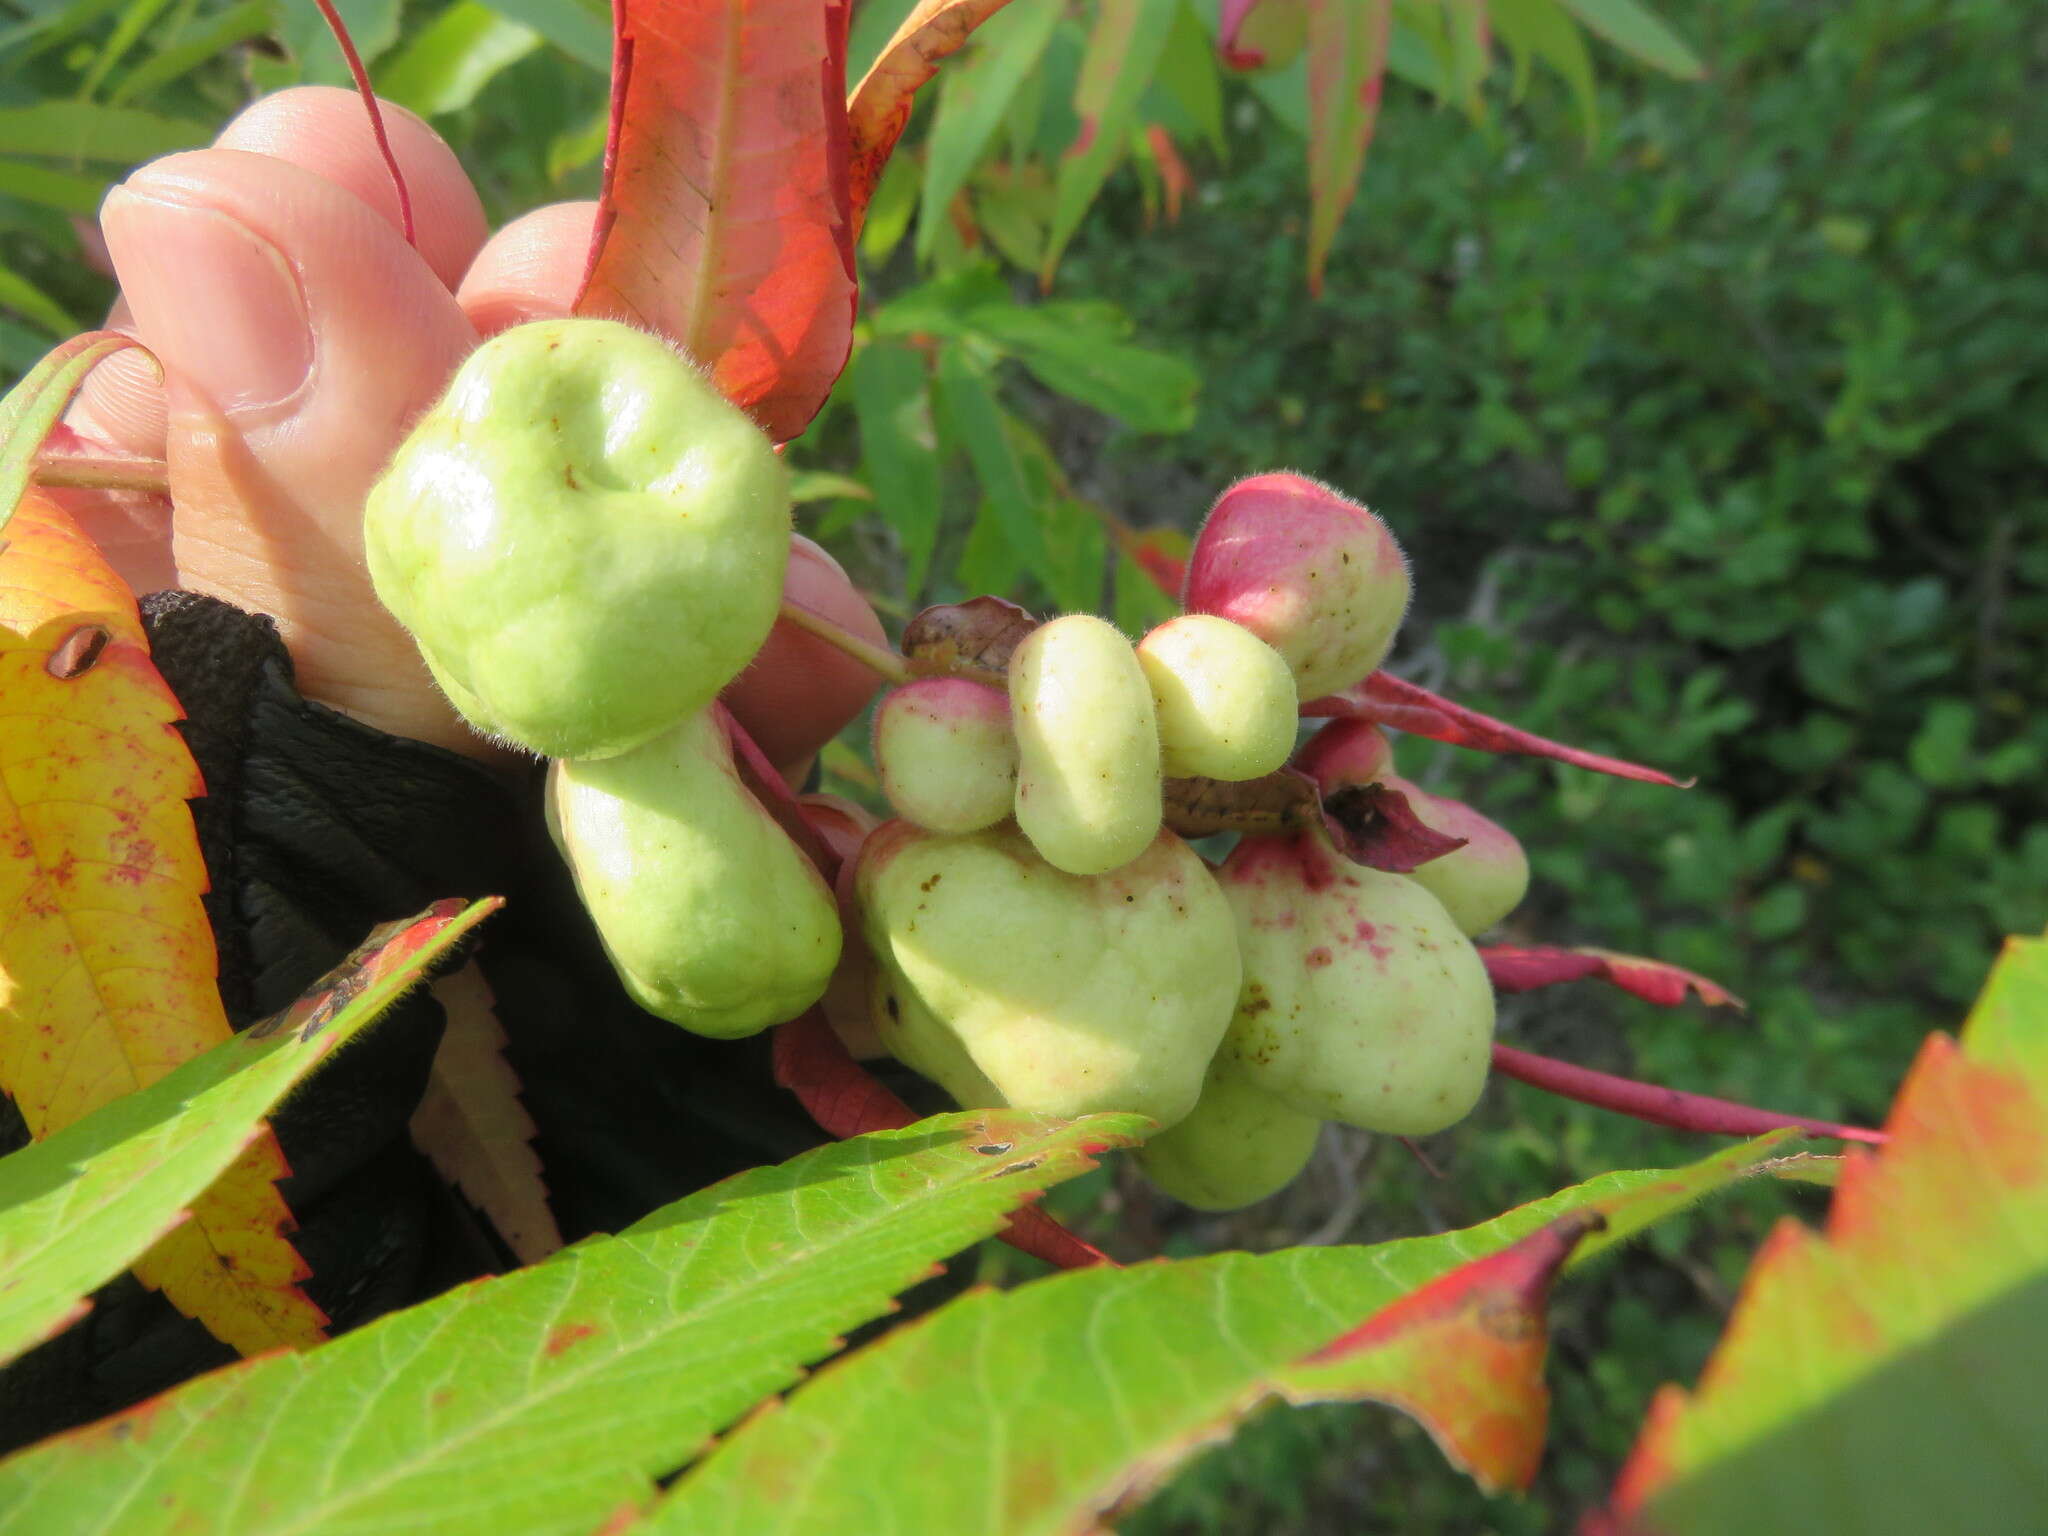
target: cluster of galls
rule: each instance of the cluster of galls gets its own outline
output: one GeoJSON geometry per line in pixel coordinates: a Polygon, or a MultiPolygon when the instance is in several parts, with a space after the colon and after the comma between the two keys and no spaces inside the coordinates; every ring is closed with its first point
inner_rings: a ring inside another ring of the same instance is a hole
{"type": "Polygon", "coordinates": [[[1395,779],[1385,738],[1370,724],[1339,719],[1294,752],[1298,703],[1352,686],[1382,661],[1408,605],[1409,574],[1387,526],[1365,508],[1297,475],[1264,475],[1235,485],[1219,500],[1191,553],[1183,614],[1132,646],[1103,621],[1075,615],[1039,627],[1015,649],[1005,691],[956,678],[918,680],[894,691],[877,710],[874,750],[883,785],[898,816],[861,843],[852,891],[866,945],[848,961],[865,986],[835,989],[830,1012],[850,1040],[870,1025],[884,1048],[970,1106],[1004,1104],[1062,1116],[1117,1108],[1151,1115],[1163,1128],[1136,1155],[1162,1190],[1201,1208],[1232,1208],[1273,1194],[1306,1164],[1324,1119],[1401,1135],[1437,1132],[1468,1112],[1485,1082],[1494,1015],[1492,987],[1471,940],[1521,900],[1529,871],[1515,839],[1474,811],[1395,779]],[[1421,822],[1466,844],[1404,876],[1345,859],[1319,830],[1244,836],[1215,870],[1161,821],[1164,777],[1248,780],[1276,771],[1290,759],[1324,791],[1375,783],[1403,792],[1421,822]]]}
{"type": "Polygon", "coordinates": [[[1299,1172],[1325,1119],[1406,1135],[1441,1130],[1471,1108],[1488,1070],[1493,994],[1471,939],[1519,901],[1528,871],[1513,837],[1468,809],[1395,780],[1384,740],[1372,726],[1340,719],[1296,749],[1300,703],[1357,684],[1386,655],[1410,597],[1405,560],[1381,519],[1318,483],[1284,473],[1244,480],[1219,499],[1191,553],[1183,613],[1132,644],[1097,617],[1059,617],[1022,638],[1002,679],[928,676],[893,691],[875,714],[876,765],[898,819],[878,827],[857,807],[810,804],[811,828],[843,862],[836,894],[746,786],[718,695],[755,656],[776,620],[790,536],[786,473],[762,433],[663,343],[624,326],[580,319],[522,325],[481,346],[403,447],[366,505],[366,551],[379,596],[407,626],[449,698],[479,730],[550,758],[549,824],[625,987],[650,1012],[712,1037],[746,1036],[820,1003],[848,1043],[882,1047],[971,1107],[1006,1105],[1054,1115],[1138,1110],[1162,1127],[1137,1155],[1157,1185],[1194,1205],[1223,1209],[1267,1196],[1299,1172]],[[1375,782],[1402,791],[1421,821],[1466,843],[1404,876],[1343,858],[1318,831],[1245,836],[1214,870],[1165,824],[1166,780],[1259,780],[1291,760],[1327,793],[1375,782]]]}

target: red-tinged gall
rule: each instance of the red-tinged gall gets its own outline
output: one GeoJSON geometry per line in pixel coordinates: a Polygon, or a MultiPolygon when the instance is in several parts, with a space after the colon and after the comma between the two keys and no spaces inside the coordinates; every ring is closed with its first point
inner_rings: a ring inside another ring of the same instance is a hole
{"type": "Polygon", "coordinates": [[[1340,691],[1370,674],[1386,656],[1408,606],[1411,587],[1406,561],[1388,526],[1366,507],[1305,476],[1281,472],[1250,477],[1226,489],[1211,511],[1191,553],[1184,596],[1185,610],[1228,618],[1263,639],[1286,659],[1304,700],[1340,691]]]}

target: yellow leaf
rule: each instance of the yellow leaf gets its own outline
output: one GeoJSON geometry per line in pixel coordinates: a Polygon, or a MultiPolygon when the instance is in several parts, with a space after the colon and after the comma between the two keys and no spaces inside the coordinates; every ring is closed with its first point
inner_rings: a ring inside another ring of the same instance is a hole
{"type": "Polygon", "coordinates": [[[530,1144],[536,1128],[519,1100],[519,1081],[503,1054],[505,1036],[495,1011],[494,997],[477,964],[473,961],[433,984],[431,990],[446,1014],[446,1027],[425,1094],[410,1124],[413,1141],[440,1173],[482,1211],[521,1263],[536,1263],[562,1247],[562,1239],[548,1204],[540,1163],[530,1144]]]}
{"type": "MultiPolygon", "coordinates": [[[[175,724],[182,711],[152,664],[134,598],[66,513],[47,494],[31,488],[0,536],[0,1081],[35,1136],[44,1137],[112,1099],[146,1086],[231,1034],[215,985],[216,954],[200,898],[207,880],[186,800],[204,793],[200,775],[175,724]]],[[[136,1268],[136,1275],[242,1353],[320,1341],[327,1319],[296,1284],[310,1272],[285,1235],[293,1220],[273,1181],[287,1169],[268,1129],[193,1207],[192,1218],[157,1244],[136,1268]]]]}

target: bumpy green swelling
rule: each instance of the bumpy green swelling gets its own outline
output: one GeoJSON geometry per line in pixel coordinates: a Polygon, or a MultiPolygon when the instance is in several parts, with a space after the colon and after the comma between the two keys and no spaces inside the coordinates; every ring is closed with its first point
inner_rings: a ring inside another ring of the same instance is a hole
{"type": "Polygon", "coordinates": [[[1466,846],[1415,868],[1409,876],[1438,898],[1463,933],[1472,936],[1485,932],[1512,912],[1526,895],[1531,877],[1526,853],[1514,835],[1474,808],[1457,800],[1428,794],[1406,780],[1389,774],[1381,782],[1405,795],[1419,820],[1434,831],[1466,839],[1466,846]]]}
{"type": "Polygon", "coordinates": [[[1481,959],[1436,898],[1411,879],[1350,864],[1314,835],[1242,838],[1217,875],[1235,915],[1244,966],[1243,989],[1221,1054],[1253,1083],[1298,1112],[1385,1133],[1423,1135],[1446,1128],[1469,1112],[1484,1085],[1490,1059],[1495,999],[1481,959]]]}
{"type": "Polygon", "coordinates": [[[1151,690],[1130,644],[1114,626],[1087,614],[1055,619],[1032,632],[1014,651],[1009,669],[1009,692],[1020,763],[1014,804],[1016,819],[1044,859],[1069,875],[1093,875],[1113,870],[1140,856],[1150,847],[1160,827],[1163,807],[1161,756],[1151,690]]]}
{"type": "Polygon", "coordinates": [[[884,825],[862,847],[856,881],[865,934],[880,973],[878,1026],[891,1052],[972,1108],[992,1089],[1012,1108],[1063,1116],[1113,1109],[1134,1111],[1171,1125],[1192,1108],[1237,996],[1240,973],[1230,911],[1205,864],[1178,837],[1161,831],[1141,856],[1109,874],[1080,878],[1052,868],[1013,825],[959,837],[929,833],[901,820],[884,825]]]}
{"type": "Polygon", "coordinates": [[[413,635],[435,677],[462,714],[481,731],[551,757],[600,757],[633,747],[707,705],[758,651],[778,612],[790,533],[786,473],[765,435],[663,342],[613,321],[561,318],[514,327],[484,343],[459,370],[446,395],[416,426],[365,503],[367,564],[379,597],[413,635]]]}
{"type": "Polygon", "coordinates": [[[1247,630],[1223,618],[1192,613],[1166,621],[1148,633],[1135,650],[1152,692],[1165,774],[1239,781],[1261,777],[1284,766],[1294,746],[1298,720],[1298,701],[1293,675],[1278,652],[1247,630]]]}
{"type": "Polygon", "coordinates": [[[796,1016],[822,996],[839,957],[842,937],[834,899],[819,874],[744,786],[733,766],[730,747],[714,706],[638,749],[598,761],[557,761],[549,770],[548,822],[621,980],[641,1007],[703,1035],[734,1039],[796,1016]]]}
{"type": "Polygon", "coordinates": [[[1181,1122],[1147,1140],[1133,1155],[1148,1180],[1164,1193],[1197,1209],[1216,1211],[1234,1210],[1267,1198],[1288,1185],[1307,1164],[1316,1147],[1323,1122],[1292,1109],[1255,1087],[1226,1055],[1213,1062],[1196,1105],[1181,1122]]]}
{"type": "Polygon", "coordinates": [[[874,758],[887,800],[900,816],[935,832],[967,833],[988,827],[1010,815],[1016,791],[1018,748],[1011,726],[1009,701],[1001,691],[961,678],[924,678],[894,689],[876,710],[873,734],[874,758]]]}

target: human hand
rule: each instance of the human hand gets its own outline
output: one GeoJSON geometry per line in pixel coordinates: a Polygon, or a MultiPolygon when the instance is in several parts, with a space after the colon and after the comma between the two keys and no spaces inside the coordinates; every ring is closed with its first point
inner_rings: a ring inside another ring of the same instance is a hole
{"type": "MultiPolygon", "coordinates": [[[[274,617],[291,652],[301,692],[378,728],[479,756],[493,750],[464,726],[433,684],[410,638],[373,596],[362,553],[362,499],[413,420],[432,403],[459,362],[481,338],[525,320],[567,313],[582,279],[597,207],[588,202],[536,209],[488,239],[479,198],[448,146],[418,117],[384,103],[386,129],[411,194],[417,249],[401,236],[397,198],[357,97],[343,90],[304,87],[267,97],[240,114],[212,148],[166,157],[138,170],[105,200],[101,226],[122,292],[110,324],[137,336],[162,365],[163,383],[139,354],[121,353],[93,371],[68,420],[85,440],[109,452],[165,459],[170,471],[171,509],[114,496],[87,499],[80,516],[136,591],[180,585],[274,617]]],[[[861,708],[876,678],[826,643],[780,623],[752,667],[730,686],[725,700],[777,766],[794,770],[861,708]]],[[[822,549],[799,537],[793,543],[784,594],[877,643],[884,637],[872,610],[822,549]]]]}

